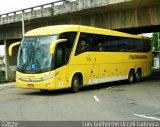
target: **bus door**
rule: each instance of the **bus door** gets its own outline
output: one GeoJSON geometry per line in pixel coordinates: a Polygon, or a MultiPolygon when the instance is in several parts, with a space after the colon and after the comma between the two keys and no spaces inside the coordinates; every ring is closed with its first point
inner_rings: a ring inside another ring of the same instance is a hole
{"type": "Polygon", "coordinates": [[[90,72],[89,83],[88,82],[89,85],[96,84],[98,83],[99,73],[99,65],[97,63],[97,59],[95,55],[94,56],[94,53],[89,55],[93,55],[91,56],[92,58],[92,63],[90,72]]]}
{"type": "Polygon", "coordinates": [[[60,43],[56,46],[55,59],[56,76],[55,82],[56,86],[56,89],[63,88],[67,87],[66,82],[68,77],[67,73],[66,58],[65,60],[66,54],[66,50],[65,52],[66,44],[67,43],[63,42],[61,43],[60,43]]]}
{"type": "Polygon", "coordinates": [[[92,37],[92,35],[90,34],[85,33],[81,33],[79,39],[77,47],[76,53],[79,57],[79,65],[80,63],[83,67],[83,70],[82,68],[84,75],[85,73],[85,81],[88,81],[83,83],[87,84],[97,84],[98,82],[98,72],[99,66],[95,63],[97,63],[97,59],[94,52],[93,51],[92,40],[93,42],[92,37]]]}

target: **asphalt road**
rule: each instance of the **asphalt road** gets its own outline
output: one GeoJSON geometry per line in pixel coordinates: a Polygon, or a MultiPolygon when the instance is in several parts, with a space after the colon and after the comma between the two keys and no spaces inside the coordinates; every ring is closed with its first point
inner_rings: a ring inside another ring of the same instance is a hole
{"type": "Polygon", "coordinates": [[[82,88],[79,92],[74,94],[70,93],[66,90],[56,91],[52,91],[46,94],[42,94],[42,93],[36,90],[31,90],[15,88],[16,87],[0,89],[0,120],[3,121],[83,121],[98,120],[117,121],[121,120],[130,121],[141,121],[160,120],[160,72],[154,72],[152,76],[140,83],[132,84],[128,84],[124,81],[97,85],[95,86],[82,88]]]}

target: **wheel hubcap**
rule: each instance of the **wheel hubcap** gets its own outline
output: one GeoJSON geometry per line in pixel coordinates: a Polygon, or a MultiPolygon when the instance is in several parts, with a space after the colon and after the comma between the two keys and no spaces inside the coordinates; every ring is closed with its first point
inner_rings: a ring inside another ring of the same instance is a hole
{"type": "Polygon", "coordinates": [[[74,83],[74,87],[77,91],[79,84],[79,83],[78,79],[75,79],[74,83]]]}
{"type": "Polygon", "coordinates": [[[132,83],[133,81],[133,75],[131,75],[130,80],[132,83]]]}

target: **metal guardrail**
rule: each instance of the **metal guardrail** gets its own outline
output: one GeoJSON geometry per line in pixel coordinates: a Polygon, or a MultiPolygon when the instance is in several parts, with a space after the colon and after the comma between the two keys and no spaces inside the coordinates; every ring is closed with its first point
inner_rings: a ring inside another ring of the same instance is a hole
{"type": "Polygon", "coordinates": [[[65,3],[63,2],[73,2],[77,0],[72,1],[68,0],[56,0],[58,1],[48,3],[46,4],[39,5],[32,7],[27,8],[15,11],[2,14],[0,14],[0,19],[3,18],[5,18],[9,16],[13,16],[18,14],[22,14],[23,12],[23,14],[29,12],[42,9],[44,8],[55,7],[53,6],[58,6],[58,4],[61,5],[65,3]]]}

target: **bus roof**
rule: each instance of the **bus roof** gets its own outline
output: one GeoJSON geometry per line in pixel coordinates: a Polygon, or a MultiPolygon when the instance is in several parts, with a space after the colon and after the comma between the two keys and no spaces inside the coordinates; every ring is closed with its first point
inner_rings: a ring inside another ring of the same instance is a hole
{"type": "Polygon", "coordinates": [[[125,33],[112,30],[99,28],[95,27],[86,26],[78,25],[56,25],[52,26],[48,26],[35,29],[32,30],[26,33],[25,36],[43,36],[50,35],[59,34],[65,32],[78,32],[78,31],[87,33],[98,34],[104,35],[117,36],[122,37],[135,38],[144,39],[148,39],[147,37],[141,36],[125,33]]]}
{"type": "Polygon", "coordinates": [[[26,33],[25,36],[39,36],[52,35],[61,33],[66,32],[77,32],[78,31],[80,26],[78,25],[56,25],[52,26],[48,26],[35,29],[32,30],[26,33]]]}

